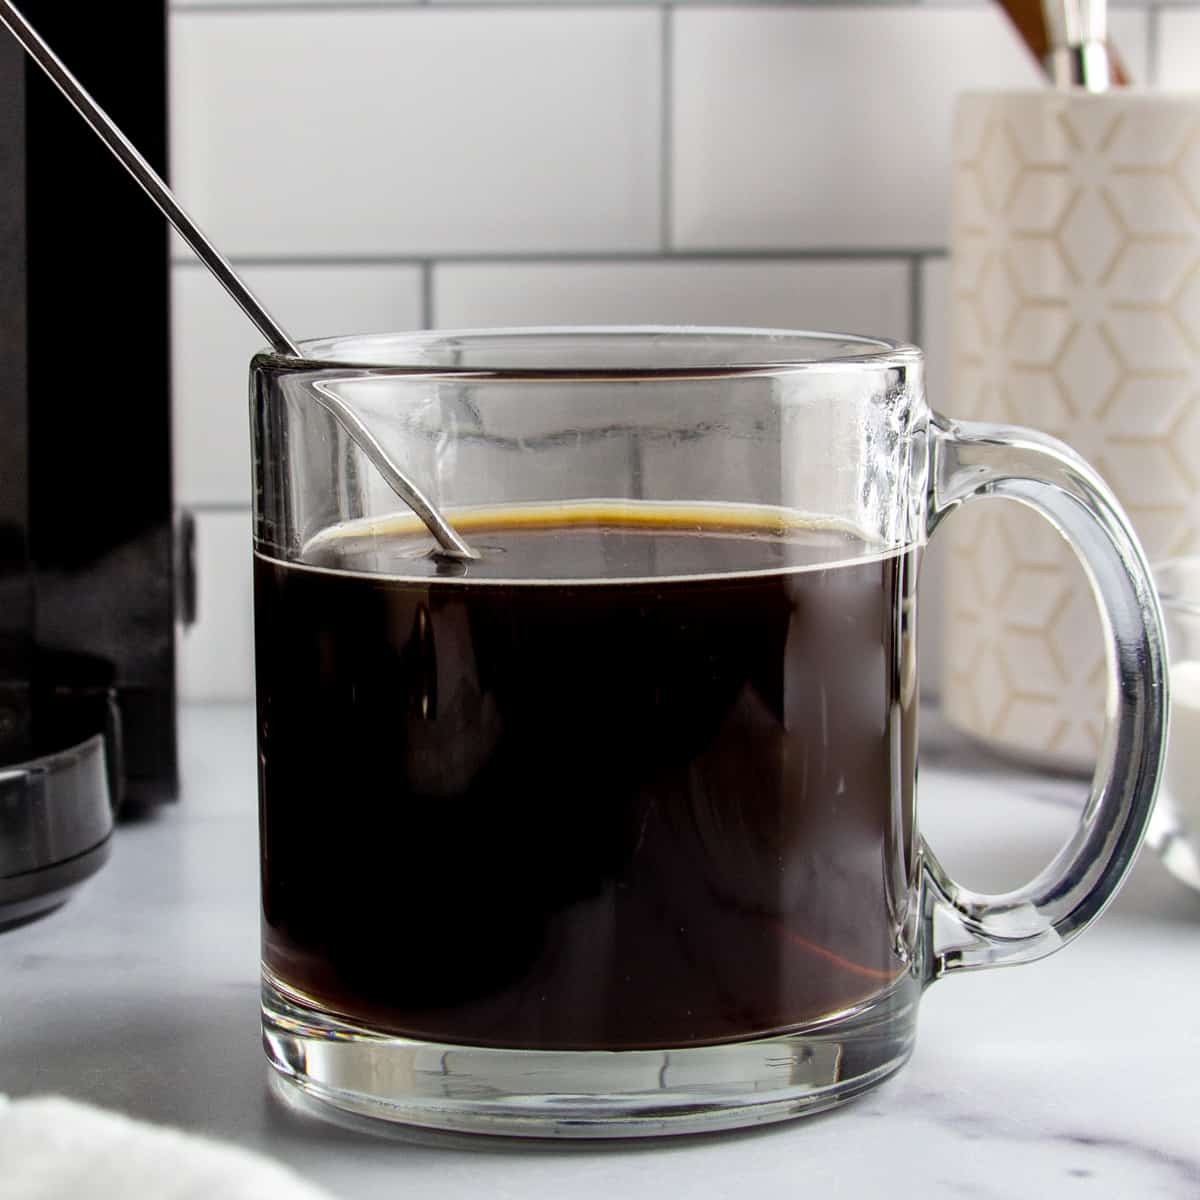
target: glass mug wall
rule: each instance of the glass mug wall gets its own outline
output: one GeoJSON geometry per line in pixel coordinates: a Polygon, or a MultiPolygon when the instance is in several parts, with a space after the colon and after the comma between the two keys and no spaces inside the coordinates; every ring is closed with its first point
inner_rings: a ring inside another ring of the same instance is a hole
{"type": "Polygon", "coordinates": [[[1164,733],[1163,632],[1144,560],[1126,521],[1095,473],[1062,446],[1027,430],[951,423],[927,409],[918,349],[846,336],[736,330],[594,329],[415,334],[307,342],[302,362],[264,354],[253,361],[255,595],[262,857],[264,1038],[271,1064],[306,1094],[352,1112],[442,1128],[524,1135],[620,1136],[716,1129],[769,1121],[828,1107],[882,1081],[910,1055],[922,989],[951,971],[1034,959],[1055,950],[1096,916],[1121,882],[1143,833],[1160,771],[1164,733]],[[922,546],[945,514],[979,496],[1009,497],[1042,512],[1076,547],[1090,572],[1110,635],[1110,723],[1094,794],[1071,841],[1037,879],[1005,896],[976,895],[946,876],[916,823],[917,696],[916,603],[922,546]],[[481,556],[471,563],[446,559],[332,416],[318,389],[347,405],[481,556]]]}

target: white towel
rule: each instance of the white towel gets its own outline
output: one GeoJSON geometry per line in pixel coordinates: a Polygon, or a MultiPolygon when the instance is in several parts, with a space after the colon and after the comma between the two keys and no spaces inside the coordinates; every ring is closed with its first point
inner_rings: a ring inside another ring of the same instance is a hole
{"type": "Polygon", "coordinates": [[[329,1200],[328,1194],[309,1185],[285,1167],[246,1150],[54,1096],[12,1100],[0,1095],[0,1200],[329,1200]]]}

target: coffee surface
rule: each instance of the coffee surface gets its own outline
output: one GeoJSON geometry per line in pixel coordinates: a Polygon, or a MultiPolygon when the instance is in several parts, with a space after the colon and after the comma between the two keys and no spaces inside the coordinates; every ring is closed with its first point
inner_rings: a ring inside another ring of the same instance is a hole
{"type": "Polygon", "coordinates": [[[855,532],[775,507],[725,504],[697,505],[606,500],[456,511],[453,524],[480,554],[479,561],[467,563],[440,560],[431,553],[432,540],[414,518],[406,516],[353,522],[334,528],[309,542],[302,557],[306,564],[327,569],[422,579],[533,583],[598,582],[610,583],[769,573],[878,556],[855,532]]]}
{"type": "Polygon", "coordinates": [[[493,1046],[564,1049],[669,1047],[718,1042],[784,1030],[837,1013],[884,990],[907,969],[907,919],[913,899],[912,799],[916,722],[912,640],[915,551],[880,553],[849,533],[757,510],[590,504],[572,510],[477,513],[462,530],[485,559],[450,572],[426,554],[430,540],[403,521],[346,526],[314,541],[299,565],[256,556],[255,579],[265,969],[286,992],[367,1026],[435,1041],[493,1046]]]}

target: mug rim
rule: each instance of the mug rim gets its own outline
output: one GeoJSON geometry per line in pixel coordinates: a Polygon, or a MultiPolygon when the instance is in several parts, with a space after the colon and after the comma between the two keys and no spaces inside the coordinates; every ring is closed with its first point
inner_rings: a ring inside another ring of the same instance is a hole
{"type": "Polygon", "coordinates": [[[811,330],[774,329],[748,326],[568,325],[458,329],[345,335],[299,341],[301,359],[266,349],[253,357],[251,367],[285,373],[352,370],[379,375],[508,381],[553,380],[644,380],[688,378],[724,378],[912,366],[924,358],[918,346],[882,337],[811,330]],[[552,350],[563,356],[587,341],[592,357],[603,340],[612,341],[613,358],[577,365],[553,362],[552,350]],[[627,353],[636,342],[642,354],[661,351],[662,365],[634,361],[627,353]],[[494,350],[494,356],[463,362],[463,351],[494,350]],[[514,357],[513,350],[523,344],[523,353],[514,357]]]}

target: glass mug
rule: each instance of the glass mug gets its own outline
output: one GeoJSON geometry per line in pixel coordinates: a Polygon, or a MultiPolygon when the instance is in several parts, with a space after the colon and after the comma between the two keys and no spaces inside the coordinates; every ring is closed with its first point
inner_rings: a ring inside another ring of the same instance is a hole
{"type": "Polygon", "coordinates": [[[252,362],[256,646],[263,923],[263,1030],[269,1062],[305,1094],[349,1112],[444,1129],[535,1136],[624,1136],[727,1129],[823,1110],[883,1081],[909,1057],[923,987],[952,971],[1037,959],[1060,947],[1099,914],[1122,881],[1143,835],[1162,765],[1166,711],[1162,623],[1145,561],[1126,519],[1097,475],[1064,446],[1028,430],[948,421],[927,408],[919,349],[853,336],[726,329],[587,328],[365,336],[306,342],[302,361],[263,353],[252,362]],[[1005,895],[977,895],[950,879],[918,832],[916,599],[922,546],[947,512],[980,496],[1008,497],[1041,512],[1077,549],[1092,578],[1110,641],[1110,721],[1094,791],[1072,839],[1037,879],[1005,895]],[[471,563],[444,558],[319,397],[348,407],[481,557],[471,563]]]}

